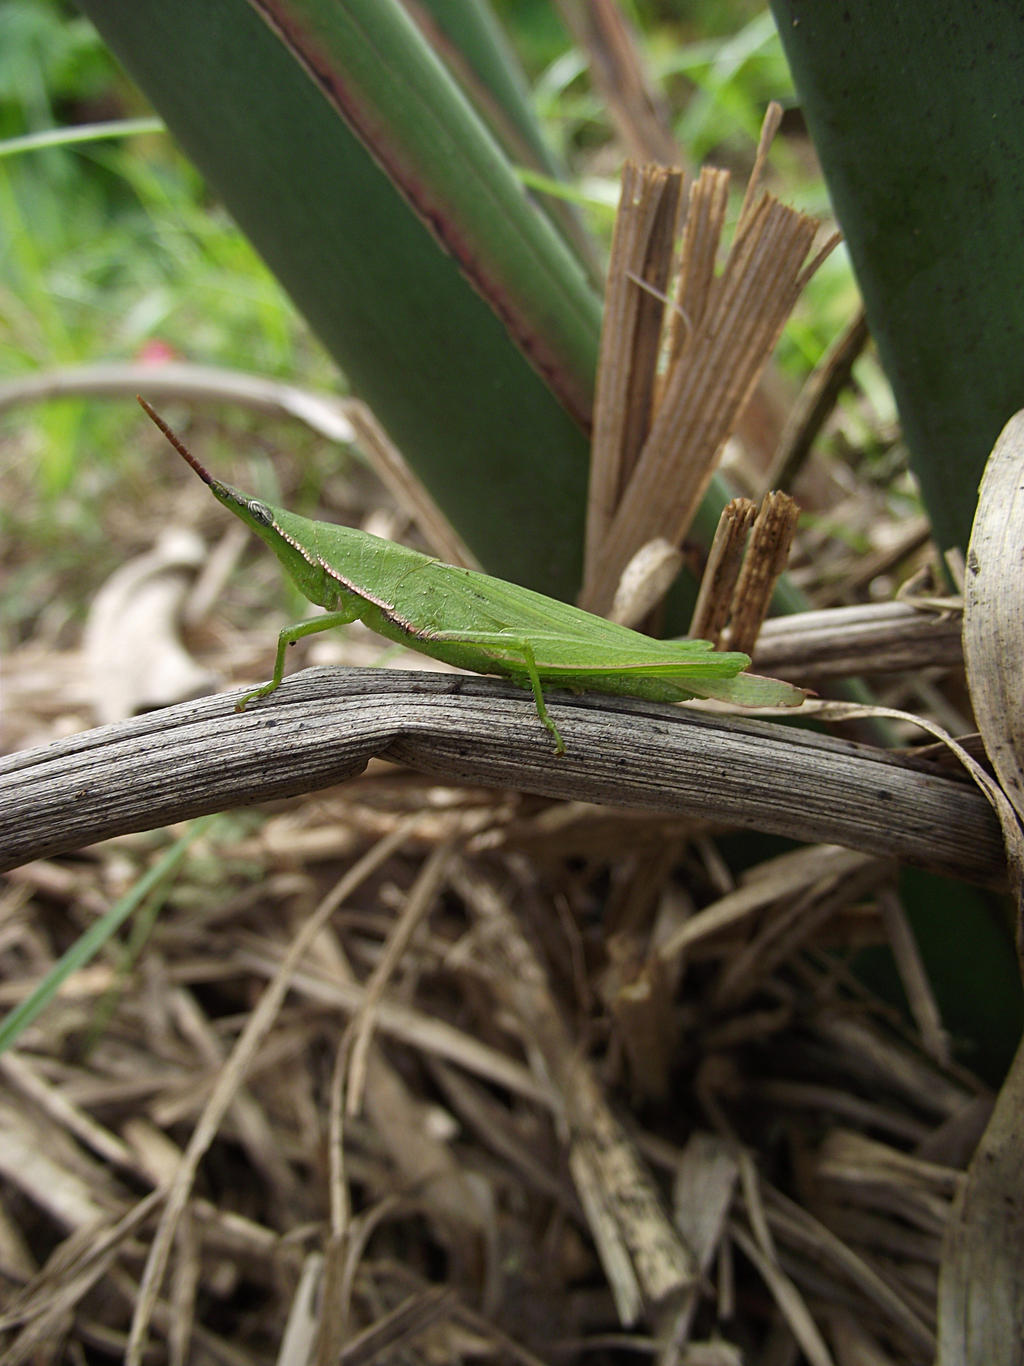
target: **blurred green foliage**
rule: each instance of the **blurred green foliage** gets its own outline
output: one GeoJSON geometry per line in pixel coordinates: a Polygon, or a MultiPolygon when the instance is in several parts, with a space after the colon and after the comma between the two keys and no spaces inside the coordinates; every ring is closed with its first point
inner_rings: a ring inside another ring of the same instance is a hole
{"type": "Polygon", "coordinates": [[[117,66],[91,25],[74,10],[54,0],[6,0],[0,11],[0,137],[6,138],[63,120],[74,103],[103,99],[120,81],[117,66]]]}
{"type": "MultiPolygon", "coordinates": [[[[283,376],[312,372],[325,380],[330,371],[279,286],[229,218],[208,196],[200,176],[164,134],[116,142],[106,141],[26,152],[0,160],[0,379],[59,365],[138,357],[154,341],[168,352],[283,376]]],[[[68,123],[132,116],[146,108],[88,22],[54,0],[14,0],[0,8],[0,129],[6,139],[68,123]]],[[[35,407],[30,431],[17,409],[0,419],[6,460],[28,460],[47,504],[68,488],[83,453],[116,451],[126,420],[99,404],[64,399],[35,407]]]]}

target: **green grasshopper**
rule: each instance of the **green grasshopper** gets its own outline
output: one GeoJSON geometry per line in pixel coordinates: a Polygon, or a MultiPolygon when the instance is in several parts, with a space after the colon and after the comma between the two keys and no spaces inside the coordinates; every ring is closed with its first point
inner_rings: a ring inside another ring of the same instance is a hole
{"type": "Polygon", "coordinates": [[[666,701],[708,697],[743,706],[797,706],[805,699],[804,691],[785,682],[743,673],[751,661],[743,652],[718,652],[705,640],[659,641],[536,592],[475,571],[457,567],[354,528],[308,519],[259,501],[213,478],[141,396],[141,406],[218,500],[268,544],[306,598],[326,609],[326,614],[280,631],[272,680],[242,697],[236,710],[275,691],[282,681],[287,646],[308,635],[360,620],[379,635],[462,669],[502,676],[531,689],[539,719],[551,734],[558,754],[565,753],[564,742],[544,702],[545,685],[666,701]]]}

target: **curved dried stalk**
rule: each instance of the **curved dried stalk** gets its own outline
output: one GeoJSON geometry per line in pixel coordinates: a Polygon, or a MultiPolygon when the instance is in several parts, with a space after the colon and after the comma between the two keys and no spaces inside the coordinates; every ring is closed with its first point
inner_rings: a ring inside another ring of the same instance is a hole
{"type": "Polygon", "coordinates": [[[751,828],[812,842],[837,843],[989,885],[1004,885],[1005,866],[998,826],[984,798],[970,785],[937,766],[760,719],[734,719],[710,712],[623,699],[551,694],[551,706],[569,753],[556,758],[528,693],[494,680],[400,671],[319,668],[287,678],[271,702],[237,715],[232,708],[241,691],[200,699],[65,739],[0,760],[0,869],[97,841],[250,802],[313,791],[356,776],[376,756],[457,781],[694,817],[702,822],[751,828]]]}

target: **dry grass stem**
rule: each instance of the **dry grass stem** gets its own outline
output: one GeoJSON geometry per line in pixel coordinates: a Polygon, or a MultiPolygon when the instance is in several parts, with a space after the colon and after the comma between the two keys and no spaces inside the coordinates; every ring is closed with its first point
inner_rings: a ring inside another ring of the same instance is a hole
{"type": "Polygon", "coordinates": [[[871,856],[837,848],[817,846],[811,849],[796,851],[757,866],[756,875],[689,918],[659,948],[659,957],[666,962],[683,953],[692,953],[703,939],[740,929],[744,920],[767,909],[774,902],[787,906],[811,889],[820,890],[837,885],[856,873],[874,868],[878,861],[871,856]]]}
{"type": "Polygon", "coordinates": [[[769,1255],[740,1227],[734,1224],[730,1234],[746,1257],[752,1262],[776,1303],[797,1344],[811,1366],[834,1366],[834,1361],[823,1337],[796,1286],[773,1257],[769,1255]]]}
{"type": "Polygon", "coordinates": [[[588,55],[590,73],[631,157],[672,165],[678,161],[680,154],[662,98],[647,72],[633,33],[619,6],[612,0],[558,0],[558,10],[580,49],[588,55]]]}
{"type": "Polygon", "coordinates": [[[608,946],[610,969],[618,979],[609,1001],[609,1009],[614,1020],[617,1037],[621,1039],[630,1080],[637,1096],[653,1102],[665,1102],[670,1092],[672,1070],[678,1047],[678,1028],[673,1003],[674,985],[663,961],[656,956],[638,962],[636,944],[630,938],[610,936],[608,946]]]}
{"type": "Polygon", "coordinates": [[[612,241],[592,430],[591,478],[588,499],[586,542],[588,558],[600,554],[612,516],[641,451],[650,426],[662,324],[664,290],[667,286],[682,189],[682,173],[658,166],[640,166],[628,161],[623,171],[620,205],[612,241]]]}
{"type": "Polygon", "coordinates": [[[352,424],[358,444],[368,456],[376,472],[397,503],[418,525],[432,553],[445,562],[479,570],[479,562],[456,532],[424,484],[412,470],[368,406],[354,399],[345,403],[345,413],[352,424]]]}
{"type": "MultiPolygon", "coordinates": [[[[377,1009],[377,1029],[398,1041],[423,1048],[430,1055],[451,1061],[471,1072],[522,1097],[542,1102],[549,1100],[549,1091],[522,1064],[448,1024],[395,1002],[384,1002],[377,1009]]],[[[321,1005],[347,1013],[359,1009],[364,999],[364,988],[360,985],[328,980],[300,971],[294,975],[294,989],[321,1005]]],[[[239,963],[262,976],[271,976],[279,969],[276,958],[268,954],[242,954],[239,963]]]]}
{"type": "Polygon", "coordinates": [[[362,1004],[349,1026],[352,1036],[346,1092],[346,1109],[350,1117],[358,1113],[361,1107],[366,1080],[367,1062],[375,1021],[375,1013],[392,976],[398,969],[413,934],[432,906],[453,853],[453,845],[449,842],[440,844],[427,859],[406,903],[406,907],[389,936],[385,951],[366,986],[362,1004]]]}
{"type": "Polygon", "coordinates": [[[690,626],[690,635],[720,643],[727,626],[729,648],[751,653],[771,604],[777,581],[785,569],[799,516],[797,505],[785,493],[767,493],[758,509],[749,499],[733,499],[723,511],[709,555],[690,626]]]}
{"type": "Polygon", "coordinates": [[[890,602],[841,607],[771,619],[763,624],[754,651],[755,667],[764,672],[793,678],[795,672],[808,681],[829,677],[896,672],[929,668],[948,670],[962,666],[961,611],[955,603],[934,609],[905,602],[890,602]]]}
{"type": "Polygon", "coordinates": [[[768,153],[782,123],[783,113],[782,105],[776,101],[771,101],[765,109],[761,127],[753,165],[747,179],[739,216],[739,223],[741,227],[754,208],[767,168],[768,153]]]}
{"type": "Polygon", "coordinates": [[[553,1084],[569,1139],[568,1164],[612,1290],[620,1322],[628,1326],[637,1322],[645,1308],[657,1308],[692,1285],[695,1272],[694,1261],[663,1212],[654,1183],[633,1143],[610,1109],[599,1082],[574,1045],[550,989],[544,969],[494,888],[478,875],[472,876],[463,868],[452,879],[479,916],[483,948],[495,974],[496,989],[519,1020],[553,1084]]]}
{"type": "Polygon", "coordinates": [[[749,653],[753,651],[759,632],[768,612],[776,585],[787,564],[790,548],[795,534],[799,510],[795,502],[785,493],[771,491],[765,495],[754,521],[739,578],[734,591],[730,617],[729,642],[731,648],[749,653]]]}
{"type": "MultiPolygon", "coordinates": [[[[813,1214],[774,1190],[767,1191],[769,1217],[777,1239],[787,1247],[794,1263],[798,1257],[803,1269],[815,1264],[834,1273],[833,1299],[840,1303],[853,1292],[854,1300],[880,1337],[884,1339],[891,1324],[901,1336],[901,1349],[910,1344],[909,1358],[930,1361],[934,1346],[934,1335],[928,1324],[911,1305],[900,1287],[893,1285],[888,1276],[889,1267],[882,1272],[870,1250],[863,1256],[813,1214]]],[[[823,1282],[815,1286],[820,1295],[823,1282]]]]}
{"type": "MultiPolygon", "coordinates": [[[[679,545],[702,497],[725,440],[733,430],[808,275],[821,254],[808,267],[807,258],[818,228],[814,221],[765,194],[746,203],[720,276],[715,270],[728,202],[728,175],[704,169],[692,187],[680,251],[680,280],[669,328],[668,369],[658,380],[653,419],[647,424],[647,405],[640,410],[647,434],[628,480],[617,475],[634,457],[621,458],[619,466],[603,445],[595,461],[582,604],[591,610],[607,611],[621,574],[638,546],[658,537],[679,545]]],[[[625,396],[622,374],[628,372],[632,335],[617,328],[627,306],[624,300],[605,316],[597,392],[625,396]]],[[[619,298],[631,282],[616,257],[609,273],[609,299],[619,298]]],[[[625,432],[627,420],[619,415],[616,427],[625,432]]]]}
{"type": "Polygon", "coordinates": [[[734,498],[723,509],[709,553],[688,633],[695,638],[708,639],[718,646],[727,625],[749,535],[757,510],[754,501],[743,498],[734,498]]]}
{"type": "Polygon", "coordinates": [[[776,966],[787,960],[807,942],[820,932],[830,918],[877,887],[891,872],[882,861],[869,861],[840,881],[828,876],[808,887],[802,894],[787,901],[785,907],[777,907],[776,912],[725,965],[712,992],[712,1001],[720,1009],[738,1006],[742,1001],[755,995],[776,966]]]}
{"type": "MultiPolygon", "coordinates": [[[[704,166],[691,186],[680,246],[675,311],[668,317],[669,339],[669,361],[676,367],[707,312],[714,286],[717,264],[729,206],[728,195],[731,179],[727,172],[704,166]]],[[[663,393],[667,381],[663,379],[661,388],[663,393]]]]}
{"type": "Polygon", "coordinates": [[[880,891],[878,901],[888,940],[907,1000],[909,1009],[918,1029],[923,1049],[938,1062],[948,1065],[952,1061],[950,1039],[942,1026],[940,1012],[923,963],[920,950],[900,901],[890,887],[880,891]]]}
{"type": "Polygon", "coordinates": [[[232,1101],[257,1050],[278,1015],[291,982],[291,976],[311,944],[338,907],[365,878],[390,857],[406,838],[412,817],[383,839],[343,878],[299,930],[278,971],[245,1026],[194,1131],[166,1199],[159,1226],[148,1257],[130,1332],[126,1357],[127,1366],[141,1366],[150,1321],[177,1229],[188,1199],[198,1164],[215,1136],[220,1123],[232,1101]]]}
{"type": "Polygon", "coordinates": [[[859,309],[853,320],[832,345],[815,368],[789,412],[767,475],[768,486],[790,490],[807,461],[814,443],[835,407],[839,394],[849,385],[854,365],[868,342],[869,334],[864,309],[859,309]]]}

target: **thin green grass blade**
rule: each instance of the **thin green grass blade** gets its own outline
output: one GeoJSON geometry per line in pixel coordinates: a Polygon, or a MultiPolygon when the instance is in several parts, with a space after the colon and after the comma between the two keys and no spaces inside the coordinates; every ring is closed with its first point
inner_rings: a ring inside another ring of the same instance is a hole
{"type": "Polygon", "coordinates": [[[125,921],[150,894],[156,888],[176,870],[190,845],[209,828],[218,816],[212,815],[198,819],[108,912],[103,916],[71,946],[32,993],[0,1022],[0,1053],[8,1049],[55,997],[65,981],[88,963],[125,921]]]}
{"type": "Polygon", "coordinates": [[[143,117],[77,125],[73,127],[59,127],[0,141],[0,158],[56,147],[66,147],[86,143],[164,132],[163,120],[151,117],[143,117]]]}

